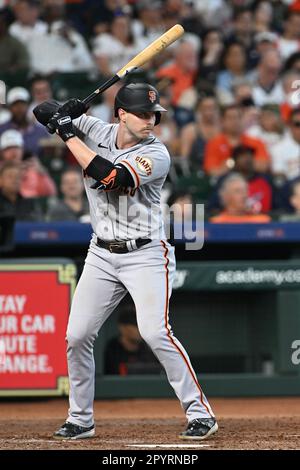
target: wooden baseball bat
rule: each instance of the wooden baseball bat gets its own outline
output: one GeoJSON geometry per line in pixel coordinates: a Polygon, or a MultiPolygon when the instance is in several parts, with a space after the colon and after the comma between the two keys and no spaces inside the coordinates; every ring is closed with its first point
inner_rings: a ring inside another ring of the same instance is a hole
{"type": "MultiPolygon", "coordinates": [[[[148,46],[144,50],[139,53],[122,68],[112,77],[101,85],[92,93],[84,99],[82,100],[85,104],[89,104],[94,99],[101,93],[102,93],[125,76],[134,70],[143,65],[154,57],[178,39],[184,34],[184,28],[180,24],[176,24],[148,46]]],[[[49,122],[46,126],[50,134],[55,133],[55,126],[56,122],[50,122],[57,120],[59,116],[58,112],[49,122]]]]}
{"type": "Polygon", "coordinates": [[[148,46],[143,50],[139,53],[122,68],[112,77],[103,84],[87,97],[82,101],[86,104],[89,103],[101,93],[102,93],[129,73],[143,65],[154,57],[171,44],[181,37],[184,33],[184,28],[180,24],[176,24],[148,46]]]}

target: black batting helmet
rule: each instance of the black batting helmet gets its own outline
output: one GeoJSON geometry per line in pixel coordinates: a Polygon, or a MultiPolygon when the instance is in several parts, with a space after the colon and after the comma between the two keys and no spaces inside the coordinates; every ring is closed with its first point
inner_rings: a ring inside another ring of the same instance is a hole
{"type": "Polygon", "coordinates": [[[159,94],[155,87],[149,84],[145,83],[131,83],[122,87],[118,92],[115,98],[114,109],[115,117],[118,117],[118,109],[121,108],[129,112],[149,112],[154,111],[156,116],[155,125],[159,124],[161,117],[161,112],[167,111],[159,103],[159,94]]]}

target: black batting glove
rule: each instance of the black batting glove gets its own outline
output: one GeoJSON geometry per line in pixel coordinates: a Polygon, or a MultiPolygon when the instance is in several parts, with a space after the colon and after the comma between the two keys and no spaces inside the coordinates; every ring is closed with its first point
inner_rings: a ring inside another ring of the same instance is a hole
{"type": "Polygon", "coordinates": [[[56,124],[56,130],[58,134],[64,142],[67,142],[70,138],[75,137],[74,128],[73,130],[72,120],[70,116],[66,115],[65,116],[61,116],[57,119],[56,124]]]}
{"type": "Polygon", "coordinates": [[[37,120],[39,122],[43,125],[46,126],[55,113],[59,110],[60,106],[61,105],[57,102],[53,100],[49,100],[42,103],[38,105],[33,109],[33,113],[37,120]]]}
{"type": "Polygon", "coordinates": [[[72,98],[59,108],[59,112],[72,118],[72,120],[77,118],[79,117],[86,112],[89,108],[89,106],[87,105],[82,101],[78,99],[72,98]]]}
{"type": "Polygon", "coordinates": [[[79,117],[87,111],[89,107],[82,101],[78,99],[72,98],[59,108],[56,113],[52,116],[47,125],[48,132],[53,134],[55,132],[57,124],[57,118],[64,116],[70,116],[72,120],[79,117]]]}

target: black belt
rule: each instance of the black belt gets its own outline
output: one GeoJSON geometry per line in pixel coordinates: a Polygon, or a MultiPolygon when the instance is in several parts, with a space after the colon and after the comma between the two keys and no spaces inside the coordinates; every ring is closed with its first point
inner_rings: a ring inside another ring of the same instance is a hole
{"type": "Polygon", "coordinates": [[[118,242],[118,241],[109,242],[101,240],[102,239],[97,238],[97,242],[96,243],[98,247],[104,248],[108,250],[112,253],[127,253],[135,250],[151,242],[152,241],[151,239],[147,239],[141,238],[134,240],[118,242]]]}

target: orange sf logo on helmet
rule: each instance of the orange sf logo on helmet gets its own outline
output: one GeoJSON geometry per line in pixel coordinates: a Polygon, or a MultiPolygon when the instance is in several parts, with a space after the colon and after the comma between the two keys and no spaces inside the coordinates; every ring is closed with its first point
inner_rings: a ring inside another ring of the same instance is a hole
{"type": "Polygon", "coordinates": [[[156,95],[155,91],[151,90],[148,93],[149,99],[153,104],[156,100],[156,95]]]}

